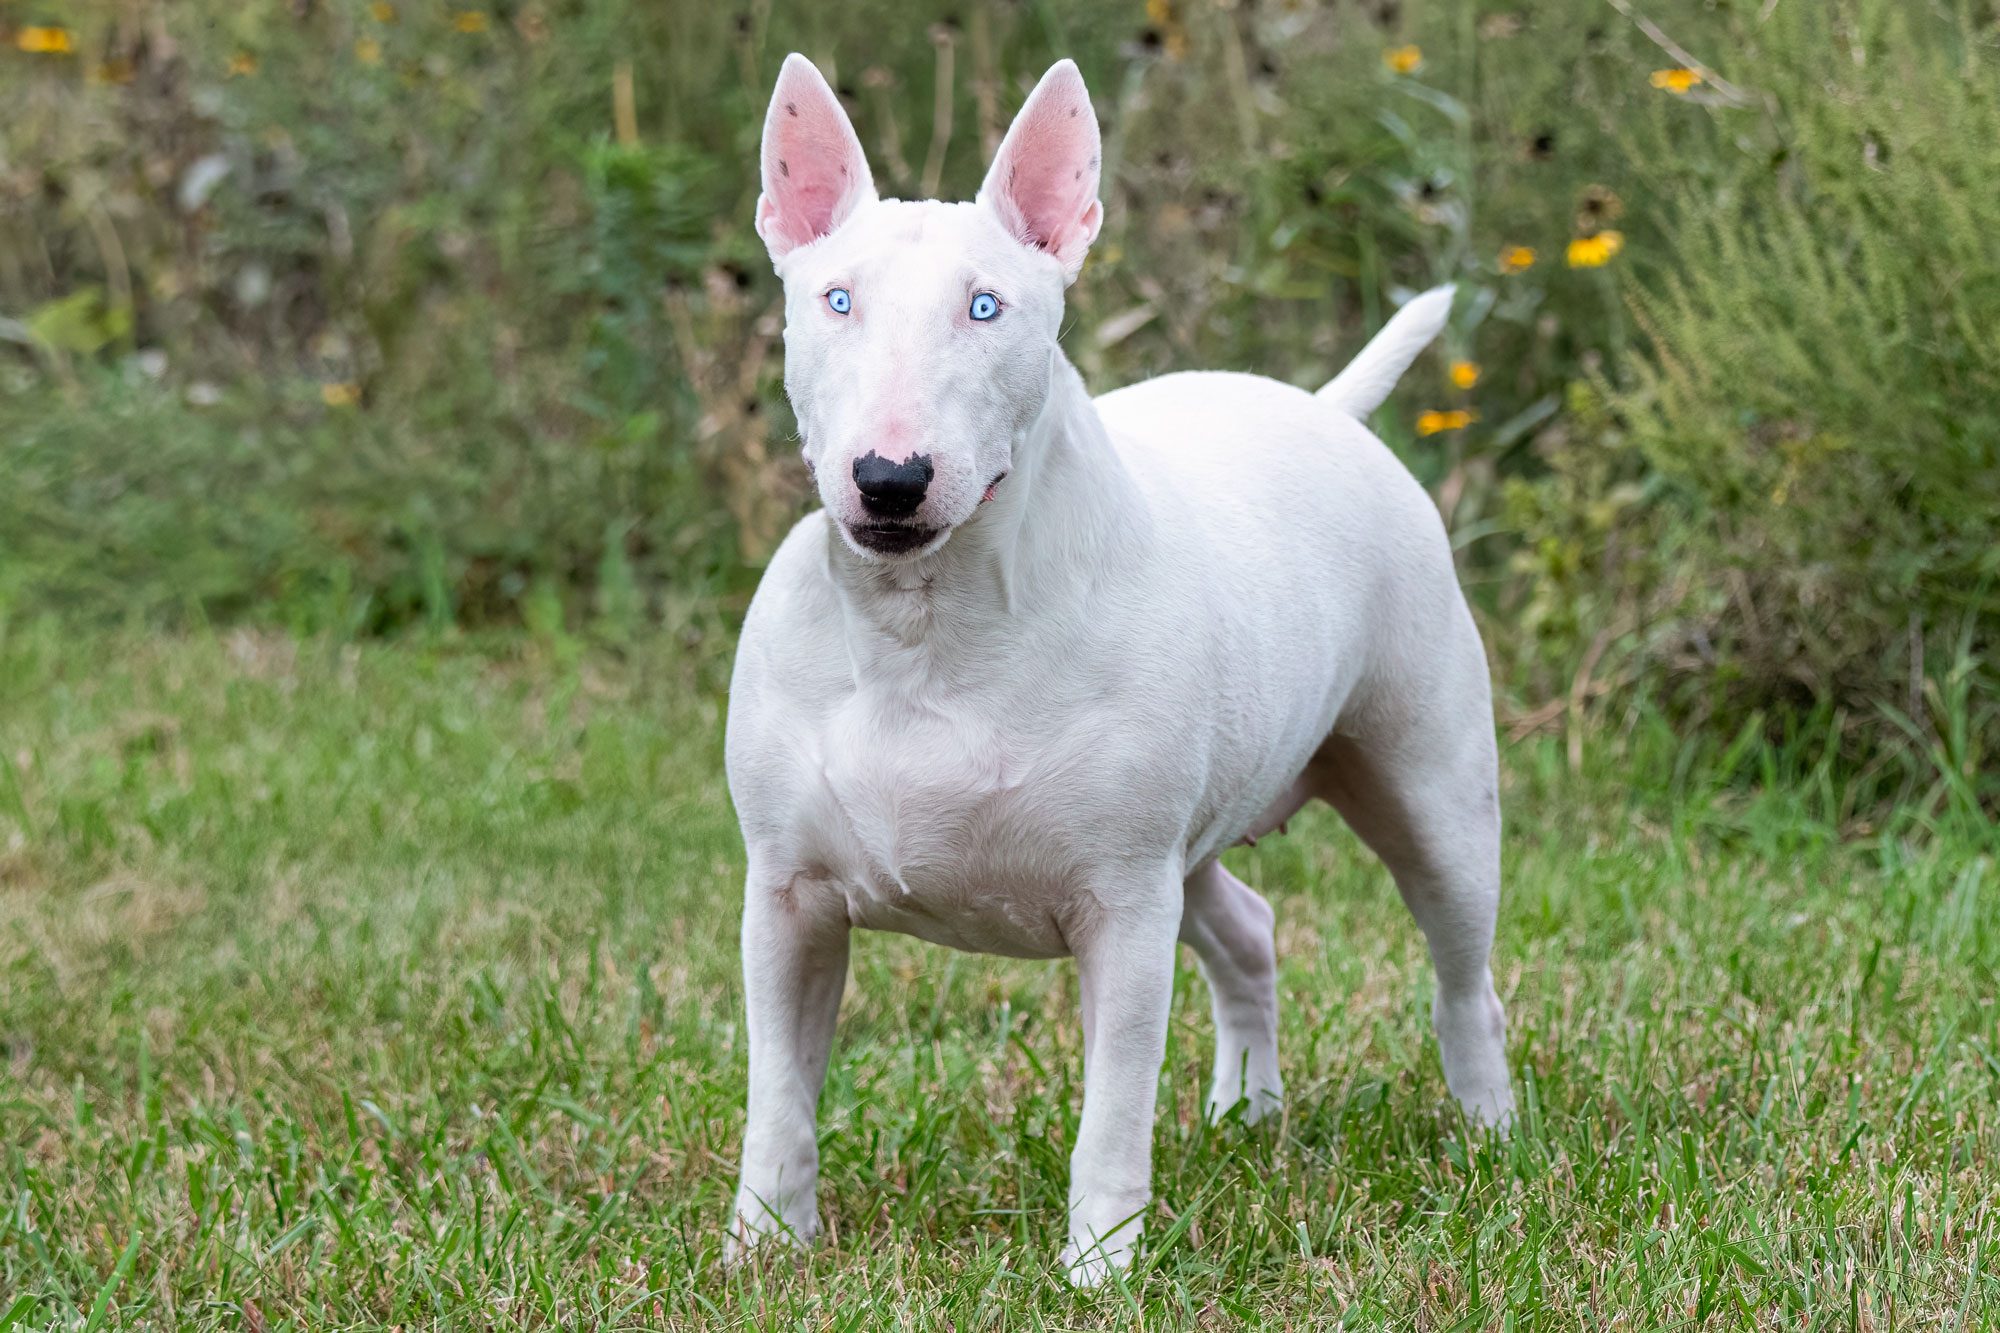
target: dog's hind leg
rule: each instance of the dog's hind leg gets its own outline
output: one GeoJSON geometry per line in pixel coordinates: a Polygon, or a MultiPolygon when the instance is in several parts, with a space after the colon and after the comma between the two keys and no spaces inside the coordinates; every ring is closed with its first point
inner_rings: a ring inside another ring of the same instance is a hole
{"type": "Polygon", "coordinates": [[[1481,660],[1475,697],[1453,719],[1419,708],[1397,726],[1373,718],[1359,736],[1335,735],[1320,752],[1320,792],[1388,866],[1403,898],[1425,936],[1439,982],[1433,1013],[1443,1070],[1449,1089],[1473,1121],[1502,1129],[1512,1121],[1514,1103],[1504,1049],[1505,1015],[1492,983],[1489,958],[1496,923],[1500,882],[1500,827],[1496,754],[1481,660]]]}
{"type": "Polygon", "coordinates": [[[1199,867],[1186,879],[1180,938],[1194,949],[1211,995],[1216,1045],[1213,1078],[1207,1104],[1209,1119],[1219,1120],[1241,1101],[1245,1102],[1244,1121],[1251,1124],[1281,1107],[1283,1090],[1277,1060],[1277,1005],[1273,910],[1262,897],[1213,859],[1199,867]]]}

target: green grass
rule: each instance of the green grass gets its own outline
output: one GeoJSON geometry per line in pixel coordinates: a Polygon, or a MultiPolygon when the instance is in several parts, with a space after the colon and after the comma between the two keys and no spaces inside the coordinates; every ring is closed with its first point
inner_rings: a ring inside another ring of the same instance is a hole
{"type": "Polygon", "coordinates": [[[1200,980],[1183,969],[1163,1076],[1151,1249],[1126,1287],[1076,1295],[1052,1273],[1080,1087],[1075,979],[1069,966],[969,958],[883,935],[860,940],[822,1113],[826,1241],[803,1264],[732,1276],[718,1262],[741,1126],[744,1056],[735,950],[740,852],[722,781],[715,672],[655,643],[616,656],[563,638],[350,645],[239,633],[160,639],[13,625],[0,644],[0,1328],[648,1327],[1199,1327],[1972,1329],[2000,1327],[2000,879],[1990,827],[1840,839],[1810,789],[1751,787],[1647,726],[1590,744],[1580,774],[1543,738],[1508,750],[1508,890],[1497,956],[1525,1116],[1508,1144],[1472,1137],[1448,1107],[1427,1030],[1428,968],[1383,870],[1324,814],[1231,861],[1279,906],[1288,1114],[1276,1129],[1204,1128],[1199,1113],[1210,1033],[1200,980]]]}

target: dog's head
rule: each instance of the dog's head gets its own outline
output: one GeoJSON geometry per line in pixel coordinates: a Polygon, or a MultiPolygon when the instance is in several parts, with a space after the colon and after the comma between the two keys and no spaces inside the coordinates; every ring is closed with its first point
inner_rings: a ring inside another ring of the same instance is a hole
{"type": "Polygon", "coordinates": [[[866,557],[911,558],[937,549],[993,495],[1014,464],[1014,448],[1039,414],[1050,390],[1065,286],[1076,277],[1099,227],[1099,130],[1077,66],[1066,60],[1050,69],[1029,97],[999,148],[975,203],[878,200],[859,139],[832,91],[812,63],[794,53],[783,64],[765,123],[756,222],[786,289],[786,383],[821,499],[848,545],[866,557]]]}

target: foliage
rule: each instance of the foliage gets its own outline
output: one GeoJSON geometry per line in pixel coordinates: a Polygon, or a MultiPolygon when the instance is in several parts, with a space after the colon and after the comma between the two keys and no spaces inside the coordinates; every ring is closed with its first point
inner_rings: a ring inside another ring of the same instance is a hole
{"type": "Polygon", "coordinates": [[[1450,5],[1365,15],[1322,4],[1269,14],[1196,5],[1058,7],[1038,12],[990,3],[928,30],[888,3],[752,11],[599,3],[486,9],[274,1],[250,6],[80,7],[67,53],[8,52],[0,97],[0,309],[26,313],[0,412],[25,453],[8,456],[6,532],[33,531],[61,569],[93,568],[95,593],[17,566],[16,600],[119,615],[246,614],[275,588],[330,581],[353,587],[382,627],[434,613],[409,591],[440,569],[450,613],[470,621],[511,613],[528,588],[547,586],[580,607],[609,553],[650,593],[674,581],[736,590],[803,500],[778,383],[774,282],[748,226],[764,86],[788,47],[816,55],[847,95],[885,192],[969,194],[1024,89],[1059,51],[1083,60],[1108,124],[1108,230],[1075,297],[1074,354],[1104,385],[1187,364],[1257,367],[1306,382],[1325,378],[1386,312],[1385,293],[1456,276],[1479,286],[1458,349],[1489,364],[1476,394],[1429,372],[1412,397],[1507,420],[1558,386],[1597,338],[1604,294],[1553,273],[1576,199],[1612,161],[1572,120],[1555,68],[1587,80],[1607,110],[1651,98],[1631,33],[1587,35],[1559,15],[1469,34],[1450,5]],[[170,454],[195,493],[208,458],[229,490],[246,429],[291,463],[257,470],[256,504],[312,540],[275,552],[196,519],[225,590],[182,580],[158,546],[165,599],[97,565],[73,497],[122,472],[107,417],[142,457],[170,454]],[[381,495],[332,494],[321,473],[345,450],[366,454],[381,495]],[[1494,259],[1506,244],[1534,245],[1539,267],[1499,280],[1494,259]],[[1404,76],[1383,67],[1383,49],[1412,36],[1429,52],[1404,76]],[[1555,64],[1502,58],[1533,43],[1555,64]]]}
{"type": "MultiPolygon", "coordinates": [[[[884,193],[970,195],[1019,98],[1056,54],[1080,59],[1106,125],[1106,230],[1073,294],[1068,350],[1099,387],[1189,365],[1256,369],[1308,385],[1328,378],[1406,291],[1450,278],[1464,293],[1441,354],[1422,363],[1375,424],[1438,495],[1511,694],[1594,705],[1640,692],[1727,732],[1754,709],[1778,721],[1838,708],[1847,754],[1943,735],[1924,682],[1992,654],[1993,368],[1993,4],[1649,5],[1665,28],[1602,0],[1080,4],[974,0],[922,23],[895,0],[731,6],[580,0],[425,5],[326,0],[139,6],[87,1],[0,13],[0,380],[0,600],[86,620],[252,619],[346,631],[536,619],[613,624],[734,612],[806,494],[781,391],[776,286],[749,226],[764,93],[784,51],[802,48],[828,70],[852,111],[884,193]]],[[[1970,759],[1995,745],[1991,673],[1974,669],[1970,759]]]]}
{"type": "Polygon", "coordinates": [[[347,644],[262,632],[90,635],[42,621],[0,634],[0,1152],[0,1318],[21,1327],[225,1329],[350,1327],[1005,1328],[1996,1328],[2000,1207],[1997,870],[1988,827],[1954,820],[1917,845],[1903,826],[1845,839],[1819,789],[1780,781],[1745,797],[1731,769],[1785,766],[1762,745],[1690,746],[1652,719],[1572,773],[1556,742],[1534,737],[1507,752],[1508,886],[1496,954],[1525,1119],[1509,1143],[1469,1135],[1451,1110],[1430,1040],[1424,944],[1379,865],[1323,811],[1230,858],[1277,906],[1287,1117],[1271,1129],[1205,1128],[1199,1115],[1212,1040],[1205,993],[1191,966],[1177,979],[1159,1115],[1152,1248],[1128,1289],[1073,1295],[1054,1272],[1080,1088],[1079,1001],[1071,965],[955,955],[900,937],[862,936],[821,1113],[827,1241],[804,1262],[731,1277],[718,1265],[745,1088],[734,922],[742,856],[719,773],[721,687],[670,642],[591,652],[563,634],[347,644]]]}
{"type": "Polygon", "coordinates": [[[2000,99],[1993,40],[1903,4],[1858,5],[1840,27],[1796,5],[1744,36],[1742,66],[1762,86],[1741,105],[1716,108],[1720,128],[1773,143],[1772,167],[1720,192],[1690,192],[1671,207],[1665,270],[1634,294],[1633,311],[1652,348],[1621,381],[1575,392],[1576,410],[1541,442],[1547,476],[1516,483],[1514,510],[1537,589],[1522,618],[1570,661],[1595,637],[1608,648],[1603,671],[1656,680],[1669,696],[1735,726],[1746,709],[1790,702],[1847,710],[1830,743],[1849,751],[1870,734],[1910,732],[1943,744],[1951,734],[1942,692],[1955,673],[1980,701],[1948,766],[1966,781],[1984,781],[1996,729],[1994,664],[2000,643],[2000,353],[2000,250],[1995,245],[2000,99]]]}

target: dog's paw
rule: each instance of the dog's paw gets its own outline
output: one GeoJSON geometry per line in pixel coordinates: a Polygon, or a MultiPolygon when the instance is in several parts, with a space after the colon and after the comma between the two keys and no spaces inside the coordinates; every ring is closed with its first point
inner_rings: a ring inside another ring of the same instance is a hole
{"type": "Polygon", "coordinates": [[[1212,1089],[1206,1103],[1206,1115],[1210,1124],[1218,1125],[1233,1119],[1246,1126],[1253,1126],[1279,1114],[1283,1107],[1283,1087],[1253,1089],[1247,1096],[1233,1086],[1212,1089]]]}
{"type": "Polygon", "coordinates": [[[775,1218],[765,1209],[759,1207],[754,1210],[738,1210],[734,1216],[729,1233],[725,1239],[723,1259],[725,1268],[734,1270],[747,1263],[779,1253],[796,1253],[811,1245],[817,1234],[817,1218],[808,1216],[789,1222],[775,1218]]]}
{"type": "Polygon", "coordinates": [[[1516,1121],[1515,1100],[1503,1066],[1498,1072],[1478,1071],[1473,1075],[1447,1080],[1449,1087],[1471,1126],[1504,1139],[1510,1137],[1516,1121]]]}
{"type": "Polygon", "coordinates": [[[1497,1094],[1466,1104],[1465,1109],[1469,1119],[1475,1127],[1501,1140],[1510,1139],[1516,1126],[1517,1117],[1511,1091],[1503,1088],[1497,1094]]]}
{"type": "Polygon", "coordinates": [[[1099,1225],[1072,1224],[1070,1237],[1058,1259],[1065,1276],[1071,1285],[1081,1288],[1095,1287],[1130,1267],[1137,1253],[1143,1232],[1143,1202],[1120,1209],[1114,1206],[1105,1208],[1099,1225]]]}
{"type": "Polygon", "coordinates": [[[1136,1243],[1123,1242],[1122,1238],[1108,1244],[1093,1240],[1088,1242],[1072,1239],[1063,1249],[1059,1259],[1065,1278],[1070,1285],[1080,1289],[1095,1288],[1129,1267],[1136,1252],[1136,1243]]]}

